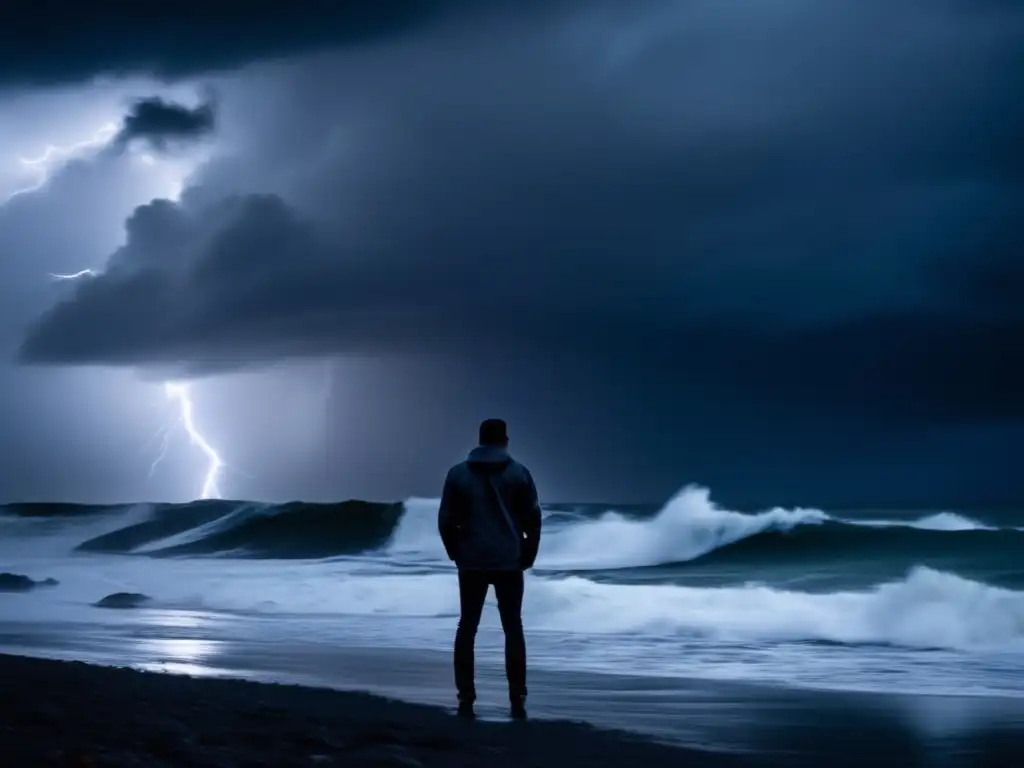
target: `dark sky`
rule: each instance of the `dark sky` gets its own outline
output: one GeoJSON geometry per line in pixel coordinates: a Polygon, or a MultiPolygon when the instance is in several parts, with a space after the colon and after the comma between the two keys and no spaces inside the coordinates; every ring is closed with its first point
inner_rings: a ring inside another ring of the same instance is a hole
{"type": "Polygon", "coordinates": [[[7,269],[0,304],[2,419],[0,482],[4,497],[97,501],[191,498],[202,485],[205,455],[181,427],[153,436],[179,412],[161,382],[189,379],[196,426],[228,465],[219,485],[228,496],[260,499],[435,496],[445,468],[471,446],[481,417],[505,416],[516,453],[531,465],[545,495],[558,500],[658,501],[689,482],[709,485],[716,498],[739,504],[962,505],[1021,501],[1024,481],[1017,458],[1024,431],[1024,100],[1024,3],[993,0],[678,0],[365,2],[255,3],[240,18],[186,1],[161,23],[112,3],[50,38],[50,48],[24,48],[47,3],[6,6],[0,16],[0,194],[49,182],[0,206],[0,249],[7,269]],[[34,169],[17,160],[95,137],[95,143],[34,169]],[[88,268],[97,273],[71,282],[46,277],[88,268]]]}

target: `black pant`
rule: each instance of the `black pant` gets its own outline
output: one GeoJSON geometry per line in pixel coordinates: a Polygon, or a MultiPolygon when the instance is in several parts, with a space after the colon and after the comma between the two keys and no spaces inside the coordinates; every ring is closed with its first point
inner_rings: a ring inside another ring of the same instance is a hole
{"type": "Polygon", "coordinates": [[[523,571],[481,571],[459,570],[460,618],[456,634],[454,650],[455,681],[460,701],[475,701],[475,639],[489,585],[494,586],[502,626],[505,636],[505,661],[510,700],[514,701],[526,695],[526,649],[521,614],[524,586],[523,571]]]}

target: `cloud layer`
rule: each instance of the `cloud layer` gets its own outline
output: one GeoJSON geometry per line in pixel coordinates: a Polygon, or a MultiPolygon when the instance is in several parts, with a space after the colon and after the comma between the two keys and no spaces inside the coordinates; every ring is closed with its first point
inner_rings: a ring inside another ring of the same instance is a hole
{"type": "Polygon", "coordinates": [[[123,146],[139,141],[147,143],[155,149],[163,149],[172,143],[187,143],[206,137],[214,132],[216,125],[215,109],[213,103],[203,103],[191,108],[156,96],[137,100],[131,104],[128,114],[124,117],[120,128],[113,140],[115,144],[123,146]]]}
{"type": "Polygon", "coordinates": [[[474,22],[471,34],[455,23],[358,56],[322,57],[280,69],[259,90],[263,104],[235,103],[236,112],[262,108],[244,154],[210,165],[181,203],[158,201],[139,207],[126,224],[127,244],[110,257],[105,275],[84,283],[40,319],[26,338],[21,359],[38,364],[179,365],[194,372],[227,370],[286,358],[353,353],[435,353],[466,358],[529,353],[548,363],[578,355],[742,395],[754,385],[766,403],[821,402],[887,420],[984,421],[1024,417],[1020,296],[1024,112],[1014,94],[1024,70],[1018,54],[1024,31],[1016,6],[897,2],[883,9],[850,2],[789,2],[770,9],[737,3],[640,3],[629,14],[598,3],[589,10],[474,22]]]}
{"type": "Polygon", "coordinates": [[[160,6],[113,2],[84,4],[28,0],[16,0],[0,5],[0,85],[40,85],[86,81],[97,75],[120,75],[141,73],[174,78],[243,65],[253,61],[339,45],[355,45],[411,29],[456,2],[441,0],[347,0],[285,4],[264,0],[243,5],[180,0],[172,5],[160,6]]]}

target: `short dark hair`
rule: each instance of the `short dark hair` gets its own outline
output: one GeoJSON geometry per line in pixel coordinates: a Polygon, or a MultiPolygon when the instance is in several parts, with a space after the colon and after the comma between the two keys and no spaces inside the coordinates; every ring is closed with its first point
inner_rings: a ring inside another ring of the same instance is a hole
{"type": "Polygon", "coordinates": [[[480,445],[502,445],[507,444],[508,440],[507,431],[507,425],[504,420],[495,418],[490,418],[481,422],[479,429],[479,441],[480,445]]]}

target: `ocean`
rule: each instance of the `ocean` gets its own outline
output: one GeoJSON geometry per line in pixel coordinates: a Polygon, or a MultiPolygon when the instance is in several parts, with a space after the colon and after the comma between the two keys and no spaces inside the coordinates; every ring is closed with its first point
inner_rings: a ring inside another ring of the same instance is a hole
{"type": "MultiPolygon", "coordinates": [[[[702,678],[833,690],[1020,697],[1024,684],[1024,515],[1010,511],[769,509],[743,512],[717,507],[706,488],[688,487],[662,506],[615,508],[600,504],[546,506],[540,558],[528,576],[524,613],[532,668],[665,679],[702,678]]],[[[180,504],[97,506],[25,504],[0,507],[0,570],[60,581],[24,594],[0,594],[0,646],[39,645],[32,629],[48,626],[52,644],[66,656],[110,655],[111,648],[74,646],[77,627],[132,627],[116,652],[171,670],[217,669],[218,650],[230,642],[319,643],[326,646],[449,652],[458,610],[457,584],[436,532],[437,500],[409,499],[403,503],[267,504],[214,500],[180,504]],[[92,604],[114,591],[144,593],[153,601],[142,611],[101,610],[92,604]]],[[[483,660],[501,661],[502,637],[492,599],[488,602],[477,649],[483,660]]]]}

